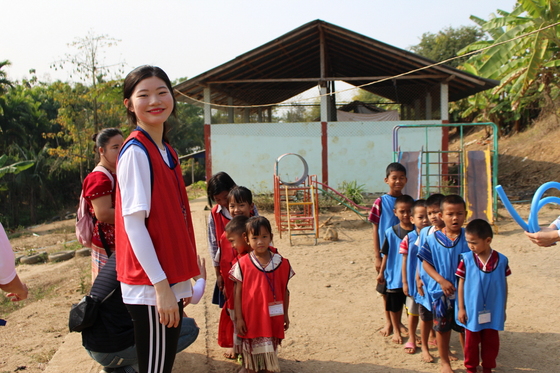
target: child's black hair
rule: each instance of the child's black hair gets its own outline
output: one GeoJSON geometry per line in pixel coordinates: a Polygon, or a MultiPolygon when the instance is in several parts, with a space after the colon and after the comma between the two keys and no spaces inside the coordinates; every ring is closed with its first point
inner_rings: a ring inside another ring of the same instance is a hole
{"type": "Polygon", "coordinates": [[[438,193],[434,194],[433,194],[426,199],[426,207],[430,207],[436,205],[441,208],[441,206],[442,200],[446,197],[442,194],[438,193]]]}
{"type": "Polygon", "coordinates": [[[245,232],[246,232],[246,225],[249,218],[243,215],[240,215],[235,217],[226,224],[225,229],[226,233],[231,234],[241,234],[245,232]]]}
{"type": "Polygon", "coordinates": [[[466,227],[465,232],[476,236],[479,238],[484,240],[488,238],[493,238],[493,231],[491,225],[486,221],[482,219],[473,219],[466,227]]]}
{"type": "Polygon", "coordinates": [[[386,177],[389,177],[390,173],[393,172],[403,172],[406,177],[406,168],[401,164],[397,162],[395,162],[390,164],[389,164],[386,169],[386,177]]]}
{"type": "Polygon", "coordinates": [[[419,200],[414,201],[411,211],[412,215],[414,215],[416,207],[417,208],[422,207],[426,208],[427,206],[426,200],[422,199],[417,199],[419,200]]]}
{"type": "Polygon", "coordinates": [[[208,202],[211,207],[214,200],[214,196],[219,194],[225,191],[229,192],[232,188],[236,186],[236,185],[232,178],[225,172],[218,172],[209,179],[207,183],[207,194],[208,202]]]}
{"type": "Polygon", "coordinates": [[[406,194],[404,194],[397,197],[394,204],[394,205],[396,209],[397,204],[399,204],[403,203],[408,204],[412,206],[414,203],[414,199],[410,196],[406,194]]]}
{"type": "Polygon", "coordinates": [[[463,206],[466,211],[466,204],[464,200],[460,195],[453,194],[445,196],[442,200],[440,205],[442,212],[444,208],[444,204],[451,204],[455,205],[459,204],[463,206]]]}
{"type": "Polygon", "coordinates": [[[272,235],[272,230],[271,225],[268,219],[262,216],[255,216],[250,218],[249,218],[246,224],[246,229],[247,235],[251,234],[256,235],[260,234],[261,228],[263,227],[268,230],[271,235],[272,235]]]}
{"type": "Polygon", "coordinates": [[[243,186],[234,186],[229,192],[227,199],[228,199],[228,202],[233,199],[236,203],[241,203],[246,202],[244,203],[252,204],[253,202],[252,195],[251,191],[247,188],[243,186]]]}

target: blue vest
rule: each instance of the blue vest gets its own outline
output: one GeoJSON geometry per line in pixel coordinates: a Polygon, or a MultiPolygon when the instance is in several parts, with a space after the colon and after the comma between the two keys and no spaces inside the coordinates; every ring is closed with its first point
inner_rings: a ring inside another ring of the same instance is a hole
{"type": "Polygon", "coordinates": [[[392,196],[387,194],[385,194],[380,197],[381,199],[381,208],[380,219],[378,229],[380,251],[383,246],[385,239],[386,230],[394,226],[395,225],[399,224],[399,220],[395,215],[393,211],[395,202],[397,197],[392,196]]]}
{"type": "Polygon", "coordinates": [[[419,259],[417,258],[418,248],[415,243],[418,237],[418,234],[416,230],[408,233],[408,252],[406,264],[407,277],[407,281],[409,290],[409,294],[415,299],[417,291],[416,282],[416,275],[418,268],[419,259]]]}
{"type": "MultiPolygon", "coordinates": [[[[422,266],[422,262],[417,256],[419,248],[423,245],[430,230],[433,226],[423,228],[420,232],[419,244],[416,248],[417,250],[415,257],[419,268],[420,277],[424,285],[424,296],[421,296],[415,288],[415,296],[414,298],[416,303],[423,305],[426,309],[431,310],[432,306],[431,307],[432,300],[429,295],[427,291],[427,285],[431,278],[425,271],[422,266]]],[[[410,252],[409,255],[410,258],[410,252]]]]}
{"type": "MultiPolygon", "coordinates": [[[[462,228],[459,236],[455,241],[453,246],[449,247],[444,246],[436,237],[435,233],[426,237],[426,242],[429,246],[431,250],[432,258],[435,270],[443,277],[450,282],[456,287],[457,283],[455,273],[458,266],[461,254],[465,252],[470,252],[465,237],[464,228],[462,228]]],[[[427,275],[428,279],[427,290],[432,300],[440,298],[443,294],[441,287],[431,276],[427,275]]]]}
{"type": "MultiPolygon", "coordinates": [[[[402,260],[403,256],[399,252],[400,244],[402,240],[395,232],[393,227],[391,227],[386,230],[385,235],[389,247],[387,257],[386,265],[384,273],[385,280],[387,285],[387,289],[402,289],[403,286],[402,281],[402,260]]],[[[397,230],[402,229],[398,224],[397,230]]]]}
{"type": "MultiPolygon", "coordinates": [[[[499,253],[498,266],[490,273],[483,272],[478,266],[474,253],[466,253],[462,255],[464,261],[466,274],[464,282],[464,302],[467,315],[467,324],[458,323],[474,333],[485,329],[504,330],[505,316],[506,288],[506,271],[508,264],[508,258],[499,253]],[[491,322],[482,324],[478,324],[478,313],[484,309],[490,311],[491,315],[491,322]]],[[[456,309],[456,319],[457,319],[458,307],[456,309]]]]}

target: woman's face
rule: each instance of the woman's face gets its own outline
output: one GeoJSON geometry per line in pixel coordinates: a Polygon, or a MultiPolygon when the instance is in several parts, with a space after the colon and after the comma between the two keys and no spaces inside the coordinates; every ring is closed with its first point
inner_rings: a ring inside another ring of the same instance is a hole
{"type": "Polygon", "coordinates": [[[104,158],[108,162],[110,166],[114,168],[116,167],[116,163],[120,149],[124,141],[123,135],[116,135],[111,137],[107,143],[104,148],[99,148],[100,157],[104,158]]]}
{"type": "Polygon", "coordinates": [[[169,117],[173,110],[174,104],[172,95],[164,81],[157,77],[153,76],[141,81],[137,84],[130,98],[124,100],[125,106],[131,111],[135,113],[137,120],[137,124],[142,127],[150,127],[161,126],[169,117]]]}

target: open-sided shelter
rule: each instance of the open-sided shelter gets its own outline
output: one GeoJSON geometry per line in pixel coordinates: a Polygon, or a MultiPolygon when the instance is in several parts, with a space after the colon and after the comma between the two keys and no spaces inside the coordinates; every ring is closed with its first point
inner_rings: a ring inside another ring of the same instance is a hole
{"type": "MultiPolygon", "coordinates": [[[[271,189],[274,162],[280,155],[290,152],[300,154],[307,160],[311,174],[318,174],[319,180],[335,187],[343,181],[356,180],[370,192],[385,191],[383,183],[385,166],[392,161],[391,132],[396,123],[438,124],[448,122],[448,103],[496,86],[497,81],[482,78],[428,59],[321,20],[315,20],[293,30],[228,62],[181,83],[175,87],[177,100],[198,104],[204,106],[206,162],[207,177],[219,171],[227,171],[239,183],[260,191],[271,189]],[[399,105],[399,121],[337,121],[336,98],[333,87],[335,81],[342,81],[364,89],[399,105]],[[272,111],[275,106],[313,87],[320,87],[320,121],[301,123],[273,123],[272,111]],[[228,124],[212,124],[212,109],[227,110],[228,124]],[[244,112],[243,121],[235,120],[235,113],[244,112]]],[[[431,148],[441,150],[447,147],[447,129],[431,129],[407,130],[407,137],[399,140],[401,145],[416,149],[425,138],[431,148]]],[[[286,170],[286,178],[296,179],[301,173],[300,169],[286,170]]]]}

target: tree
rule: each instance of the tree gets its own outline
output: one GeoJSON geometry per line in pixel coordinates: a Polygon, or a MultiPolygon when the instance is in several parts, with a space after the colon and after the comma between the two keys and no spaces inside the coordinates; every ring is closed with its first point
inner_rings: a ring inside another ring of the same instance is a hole
{"type": "MultiPolygon", "coordinates": [[[[459,51],[469,45],[484,38],[484,33],[479,26],[462,26],[456,29],[451,27],[447,27],[435,34],[429,32],[422,34],[420,43],[414,46],[410,47],[411,51],[422,56],[438,62],[443,61],[456,56],[459,51]]],[[[453,67],[458,67],[468,58],[464,57],[450,61],[446,64],[453,67]]]]}
{"type": "Polygon", "coordinates": [[[560,21],[560,2],[556,0],[518,0],[514,9],[511,13],[501,10],[497,10],[498,16],[493,15],[488,21],[471,15],[472,20],[480,25],[492,38],[491,40],[477,41],[458,52],[462,54],[492,47],[471,57],[468,62],[475,67],[481,76],[502,81],[494,90],[495,93],[508,91],[512,109],[517,110],[522,104],[527,93],[533,88],[544,93],[546,99],[552,104],[551,93],[552,86],[558,87],[560,67],[560,26],[554,25],[560,21]]]}
{"type": "Polygon", "coordinates": [[[123,73],[124,62],[106,65],[102,56],[104,49],[116,45],[120,40],[112,38],[107,35],[96,35],[93,31],[89,31],[85,37],[81,38],[76,38],[69,46],[77,49],[76,54],[67,54],[64,60],[54,63],[51,67],[55,69],[62,68],[67,64],[73,65],[74,72],[78,74],[79,79],[87,84],[91,82],[91,90],[89,94],[91,97],[92,103],[93,125],[95,133],[99,132],[100,127],[100,123],[98,115],[98,84],[105,81],[107,77],[111,74],[112,70],[116,68],[118,73],[123,73]]]}

